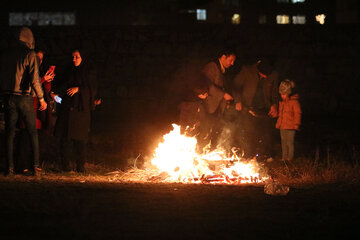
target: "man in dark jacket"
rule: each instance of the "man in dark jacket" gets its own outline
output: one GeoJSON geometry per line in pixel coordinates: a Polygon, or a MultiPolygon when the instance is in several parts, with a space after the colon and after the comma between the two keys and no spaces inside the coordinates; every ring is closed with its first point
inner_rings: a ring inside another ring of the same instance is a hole
{"type": "Polygon", "coordinates": [[[279,99],[278,90],[278,72],[274,70],[269,61],[265,58],[260,58],[255,64],[243,66],[234,79],[233,95],[236,103],[236,110],[241,111],[240,118],[242,128],[247,142],[247,146],[243,146],[245,153],[248,157],[252,157],[257,154],[267,158],[273,156],[272,136],[272,132],[275,123],[273,118],[275,118],[277,114],[277,104],[279,99]]]}
{"type": "Polygon", "coordinates": [[[225,49],[216,60],[212,61],[205,65],[202,70],[203,74],[209,79],[208,95],[205,100],[206,116],[200,129],[199,141],[199,145],[202,147],[209,142],[211,142],[211,147],[214,148],[217,146],[217,138],[220,133],[221,129],[221,119],[225,110],[226,102],[234,100],[233,98],[225,89],[225,83],[224,76],[226,69],[227,69],[234,65],[236,58],[235,52],[231,50],[225,49]]]}
{"type": "Polygon", "coordinates": [[[38,64],[34,50],[35,42],[32,32],[29,28],[25,27],[20,29],[16,43],[2,56],[1,67],[0,90],[5,100],[5,121],[7,149],[7,154],[8,174],[12,175],[14,172],[14,142],[16,126],[19,115],[23,117],[27,129],[30,134],[33,153],[33,163],[34,167],[33,171],[34,175],[38,175],[41,170],[39,167],[39,150],[38,135],[36,127],[35,113],[33,103],[33,96],[37,97],[40,105],[39,110],[45,110],[47,105],[44,99],[39,76],[38,64]]]}

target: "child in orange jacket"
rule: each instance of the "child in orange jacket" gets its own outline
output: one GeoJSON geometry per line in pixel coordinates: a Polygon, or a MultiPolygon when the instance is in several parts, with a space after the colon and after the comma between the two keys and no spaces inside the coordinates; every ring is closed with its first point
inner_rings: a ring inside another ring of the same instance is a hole
{"type": "Polygon", "coordinates": [[[294,82],[287,79],[282,81],[279,87],[279,92],[282,99],[279,103],[278,119],[276,124],[276,128],[280,129],[281,142],[282,148],[282,160],[286,160],[289,161],[293,159],[294,155],[294,139],[296,131],[298,131],[301,123],[301,108],[298,99],[299,98],[298,94],[292,94],[292,90],[294,87],[294,82]]]}

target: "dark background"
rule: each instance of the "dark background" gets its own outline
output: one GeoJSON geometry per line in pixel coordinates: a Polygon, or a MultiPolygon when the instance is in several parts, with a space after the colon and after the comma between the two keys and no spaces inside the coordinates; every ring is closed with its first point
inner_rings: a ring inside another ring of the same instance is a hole
{"type": "MultiPolygon", "coordinates": [[[[221,21],[215,18],[209,13],[209,22],[197,23],[182,14],[182,10],[200,6],[216,6],[217,1],[182,1],[167,1],[122,1],[113,7],[105,1],[96,7],[90,4],[59,2],[46,5],[44,1],[24,1],[16,6],[8,1],[4,1],[0,19],[5,24],[9,12],[54,11],[76,11],[78,23],[74,26],[30,26],[34,33],[37,47],[46,51],[45,63],[57,65],[56,80],[61,82],[61,75],[67,64],[71,64],[71,51],[75,46],[88,50],[89,58],[97,68],[100,93],[104,102],[93,113],[93,123],[90,141],[90,161],[113,166],[123,167],[127,165],[130,158],[151,153],[157,140],[165,133],[171,129],[170,124],[177,121],[176,99],[170,87],[179,69],[188,65],[200,67],[215,57],[219,49],[229,45],[234,46],[239,54],[234,67],[227,74],[230,79],[243,65],[253,61],[258,55],[264,55],[272,60],[280,74],[280,79],[289,78],[296,82],[303,111],[303,124],[297,138],[297,155],[312,158],[320,151],[320,157],[327,157],[330,149],[332,155],[350,161],[359,145],[359,103],[358,98],[360,74],[358,57],[360,36],[359,26],[356,20],[346,24],[341,23],[341,13],[337,11],[338,1],[317,1],[318,5],[328,12],[326,25],[318,25],[311,21],[304,25],[277,25],[271,22],[263,25],[253,23],[250,18],[264,8],[260,1],[235,1],[239,10],[248,13],[239,25],[233,25],[227,22],[226,8],[222,10],[223,16],[221,21]],[[176,20],[173,13],[179,13],[182,17],[176,20]],[[173,16],[168,22],[166,16],[173,16]]],[[[3,24],[0,30],[0,52],[9,45],[11,33],[16,27],[3,24]]],[[[271,15],[277,11],[295,13],[294,7],[287,7],[270,0],[271,4],[266,5],[266,12],[271,15]]],[[[316,1],[307,1],[308,4],[298,8],[302,13],[315,14],[316,1]]]]}

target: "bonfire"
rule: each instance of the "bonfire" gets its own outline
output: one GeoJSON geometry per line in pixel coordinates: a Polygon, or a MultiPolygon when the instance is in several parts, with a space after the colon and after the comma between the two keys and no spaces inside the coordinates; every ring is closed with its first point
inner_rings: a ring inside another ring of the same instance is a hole
{"type": "Polygon", "coordinates": [[[231,153],[227,153],[224,149],[220,148],[211,151],[205,148],[202,154],[197,153],[197,141],[196,137],[191,137],[181,133],[180,125],[173,124],[173,130],[163,136],[162,140],[157,146],[151,159],[144,164],[144,169],[132,169],[121,176],[122,180],[128,181],[157,182],[170,182],[193,183],[221,183],[232,184],[255,183],[261,183],[269,178],[263,174],[260,174],[261,170],[260,164],[255,159],[246,159],[238,155],[236,149],[232,149],[231,153]]]}

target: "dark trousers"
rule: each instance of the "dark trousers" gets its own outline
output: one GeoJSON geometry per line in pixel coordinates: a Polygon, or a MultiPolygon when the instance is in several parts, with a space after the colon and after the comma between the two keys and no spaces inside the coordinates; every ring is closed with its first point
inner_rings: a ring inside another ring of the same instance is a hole
{"type": "Polygon", "coordinates": [[[75,163],[76,161],[76,171],[80,172],[84,172],[85,168],[84,166],[86,161],[86,145],[87,141],[85,140],[77,140],[65,138],[62,138],[60,144],[60,148],[61,166],[63,171],[70,171],[70,161],[74,160],[75,163]]]}
{"type": "Polygon", "coordinates": [[[244,151],[246,157],[250,158],[255,156],[259,156],[274,157],[274,141],[275,123],[275,119],[265,116],[255,117],[243,110],[240,115],[239,121],[240,121],[238,125],[242,134],[244,134],[244,140],[242,141],[244,144],[242,147],[244,151]]]}
{"type": "Polygon", "coordinates": [[[292,160],[294,157],[294,139],[296,131],[297,130],[291,129],[280,129],[281,142],[282,148],[282,159],[285,160],[292,160]]]}
{"type": "MultiPolygon", "coordinates": [[[[39,166],[39,150],[38,133],[36,128],[36,124],[35,113],[33,103],[33,97],[27,96],[8,95],[5,99],[5,120],[6,138],[7,160],[7,167],[10,169],[14,169],[14,142],[16,129],[16,125],[19,117],[20,117],[24,120],[26,128],[30,136],[30,139],[32,151],[32,162],[35,168],[39,166]]],[[[19,146],[20,149],[22,146],[19,146]]]]}
{"type": "MultiPolygon", "coordinates": [[[[56,160],[56,156],[58,156],[57,150],[56,139],[54,139],[54,136],[49,135],[47,130],[38,129],[39,149],[39,165],[43,168],[47,168],[57,163],[56,160]]],[[[31,156],[32,152],[31,143],[31,139],[26,129],[21,129],[18,138],[17,150],[18,148],[15,164],[15,168],[16,172],[22,172],[26,169],[31,169],[31,162],[28,161],[28,157],[31,156]],[[21,146],[21,148],[18,147],[21,146]]]]}
{"type": "Polygon", "coordinates": [[[198,151],[200,154],[203,150],[205,146],[206,148],[210,143],[210,150],[215,150],[218,144],[218,138],[221,132],[223,126],[223,122],[220,115],[216,112],[217,113],[210,114],[206,113],[204,117],[200,124],[199,131],[199,133],[197,137],[198,145],[198,151]]]}

